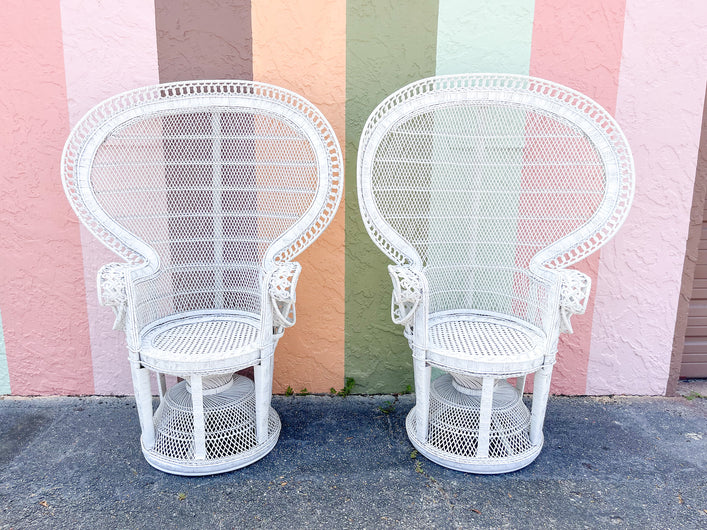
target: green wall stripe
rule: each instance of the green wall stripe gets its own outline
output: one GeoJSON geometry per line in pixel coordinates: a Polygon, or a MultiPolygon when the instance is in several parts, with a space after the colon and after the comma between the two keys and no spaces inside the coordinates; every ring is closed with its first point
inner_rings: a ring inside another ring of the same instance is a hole
{"type": "MultiPolygon", "coordinates": [[[[501,0],[497,2],[489,2],[485,0],[440,0],[438,24],[436,75],[467,73],[505,73],[528,74],[530,69],[530,59],[534,12],[534,0],[501,0]]],[[[504,277],[495,272],[481,281],[513,285],[510,273],[504,277]]],[[[491,263],[498,263],[504,255],[486,247],[486,256],[480,257],[491,263]]],[[[519,187],[522,175],[505,175],[508,187],[519,187]]],[[[512,215],[518,208],[518,197],[507,202],[507,215],[512,215]]],[[[497,226],[485,226],[481,225],[480,230],[495,233],[497,226]]],[[[523,122],[511,125],[522,130],[523,122]]],[[[438,376],[441,372],[435,369],[432,377],[438,376]]],[[[516,230],[509,230],[508,234],[514,234],[516,230]]]]}
{"type": "Polygon", "coordinates": [[[0,395],[9,394],[11,393],[10,384],[9,372],[6,353],[6,348],[4,340],[4,335],[2,323],[2,318],[0,313],[0,395]]]}
{"type": "Polygon", "coordinates": [[[346,344],[345,373],[356,380],[355,392],[397,392],[412,384],[411,352],[399,326],[395,326],[390,320],[390,299],[392,288],[386,267],[389,262],[382,252],[372,243],[361,221],[356,192],[356,159],[360,135],[367,118],[381,100],[399,88],[413,81],[435,74],[438,2],[426,0],[389,1],[363,0],[348,0],[347,8],[346,192],[346,283],[345,322],[346,344]]]}
{"type": "Polygon", "coordinates": [[[439,16],[437,40],[436,75],[481,72],[529,74],[534,9],[534,0],[499,0],[492,2],[485,0],[439,0],[439,16]]]}

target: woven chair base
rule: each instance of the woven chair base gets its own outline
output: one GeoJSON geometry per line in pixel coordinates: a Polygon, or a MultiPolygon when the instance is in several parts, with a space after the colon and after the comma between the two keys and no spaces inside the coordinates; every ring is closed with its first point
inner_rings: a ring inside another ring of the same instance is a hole
{"type": "Polygon", "coordinates": [[[541,451],[543,440],[535,445],[531,444],[529,436],[530,414],[522,399],[522,392],[504,380],[497,381],[494,391],[489,434],[488,456],[482,457],[478,455],[479,443],[480,392],[459,392],[450,375],[446,374],[436,379],[431,385],[429,422],[427,440],[422,442],[417,435],[417,417],[416,406],[411,410],[406,419],[407,433],[414,447],[423,455],[437,464],[459,471],[482,474],[494,474],[514,471],[529,465],[541,451]]]}
{"type": "Polygon", "coordinates": [[[225,385],[216,393],[205,393],[203,401],[206,432],[206,459],[195,459],[194,452],[193,416],[190,390],[186,381],[182,381],[168,390],[154,416],[155,430],[155,446],[151,449],[146,449],[143,442],[142,447],[145,458],[153,467],[168,473],[191,476],[223,473],[244,467],[262,458],[272,450],[278,440],[281,427],[279,416],[273,408],[269,408],[268,435],[265,442],[258,444],[256,439],[255,402],[254,383],[246,377],[234,375],[232,384],[225,385]]]}

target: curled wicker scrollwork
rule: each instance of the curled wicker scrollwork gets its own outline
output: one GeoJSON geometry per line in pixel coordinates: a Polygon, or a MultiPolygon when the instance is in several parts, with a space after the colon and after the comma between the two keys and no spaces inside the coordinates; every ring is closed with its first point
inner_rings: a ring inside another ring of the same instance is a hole
{"type": "Polygon", "coordinates": [[[591,287],[591,278],[585,274],[579,271],[570,269],[560,270],[561,280],[560,307],[560,333],[573,333],[570,319],[572,315],[585,313],[591,287]]]}
{"type": "Polygon", "coordinates": [[[407,325],[411,322],[422,299],[423,283],[419,273],[409,267],[389,265],[388,270],[393,283],[393,291],[391,305],[391,318],[395,324],[403,325],[407,325]]]}
{"type": "Polygon", "coordinates": [[[279,264],[271,276],[269,286],[269,292],[272,303],[274,323],[278,327],[288,328],[294,325],[296,320],[295,304],[296,300],[296,286],[298,278],[301,272],[301,265],[297,262],[286,262],[279,264]]]}
{"type": "Polygon", "coordinates": [[[97,277],[98,296],[100,305],[105,306],[111,306],[115,315],[115,320],[113,326],[113,330],[125,330],[125,319],[127,307],[127,298],[126,285],[127,281],[126,274],[131,267],[128,263],[117,263],[115,262],[104,265],[99,271],[97,277]]]}

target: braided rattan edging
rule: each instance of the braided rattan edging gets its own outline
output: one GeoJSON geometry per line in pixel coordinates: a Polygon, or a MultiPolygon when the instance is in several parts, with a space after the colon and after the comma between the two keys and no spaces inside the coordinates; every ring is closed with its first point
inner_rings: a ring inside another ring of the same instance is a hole
{"type": "Polygon", "coordinates": [[[214,81],[188,81],[144,87],[119,94],[100,103],[85,115],[75,127],[65,145],[61,161],[63,183],[66,194],[78,217],[95,236],[109,248],[130,263],[143,263],[145,258],[119,238],[106,226],[97,220],[82,198],[79,179],[79,165],[84,147],[93,136],[102,133],[101,129],[105,122],[123,113],[132,112],[139,108],[159,101],[176,100],[187,97],[234,96],[273,101],[293,109],[310,120],[317,130],[328,155],[329,179],[329,193],[316,218],[302,234],[275,257],[275,261],[289,261],[309,246],[329,224],[337,210],[343,191],[342,153],[333,129],[327,120],[313,104],[291,91],[267,84],[248,81],[214,81]]]}
{"type": "MultiPolygon", "coordinates": [[[[573,114],[585,118],[602,134],[607,138],[612,147],[619,173],[619,186],[618,195],[611,214],[592,235],[582,238],[569,248],[563,249],[550,256],[543,256],[543,265],[553,269],[564,268],[581,260],[608,242],[618,230],[627,217],[634,194],[634,168],[632,155],[624,134],[612,116],[592,99],[570,88],[545,80],[521,75],[501,74],[463,74],[431,77],[414,82],[400,89],[383,100],[370,115],[363,130],[359,147],[358,164],[359,180],[361,176],[362,157],[373,132],[382,120],[398,105],[423,99],[433,92],[460,93],[472,90],[481,93],[482,99],[485,92],[491,93],[508,92],[518,96],[520,102],[522,97],[530,96],[554,102],[573,114]]],[[[359,196],[359,205],[364,224],[375,244],[398,265],[410,264],[414,259],[402,253],[390,240],[389,228],[373,217],[359,196]]]]}

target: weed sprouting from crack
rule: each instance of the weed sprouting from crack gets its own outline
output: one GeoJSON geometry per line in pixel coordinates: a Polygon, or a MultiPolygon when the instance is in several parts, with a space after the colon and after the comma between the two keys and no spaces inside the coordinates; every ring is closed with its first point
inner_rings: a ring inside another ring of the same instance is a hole
{"type": "Polygon", "coordinates": [[[429,482],[428,487],[432,487],[438,491],[444,499],[452,512],[455,508],[455,505],[452,501],[450,496],[435,478],[425,471],[421,461],[418,457],[418,450],[414,450],[410,453],[410,457],[414,462],[414,469],[416,473],[421,475],[429,482]]]}
{"type": "Polygon", "coordinates": [[[378,408],[382,413],[387,415],[395,411],[395,403],[397,400],[397,396],[395,400],[396,401],[385,401],[383,405],[379,406],[378,407],[378,408]]]}
{"type": "MultiPolygon", "coordinates": [[[[345,380],[345,384],[343,388],[338,392],[335,394],[342,397],[348,396],[351,392],[356,383],[355,382],[354,378],[348,377],[345,380]]],[[[330,392],[334,390],[333,387],[330,392]]]]}

